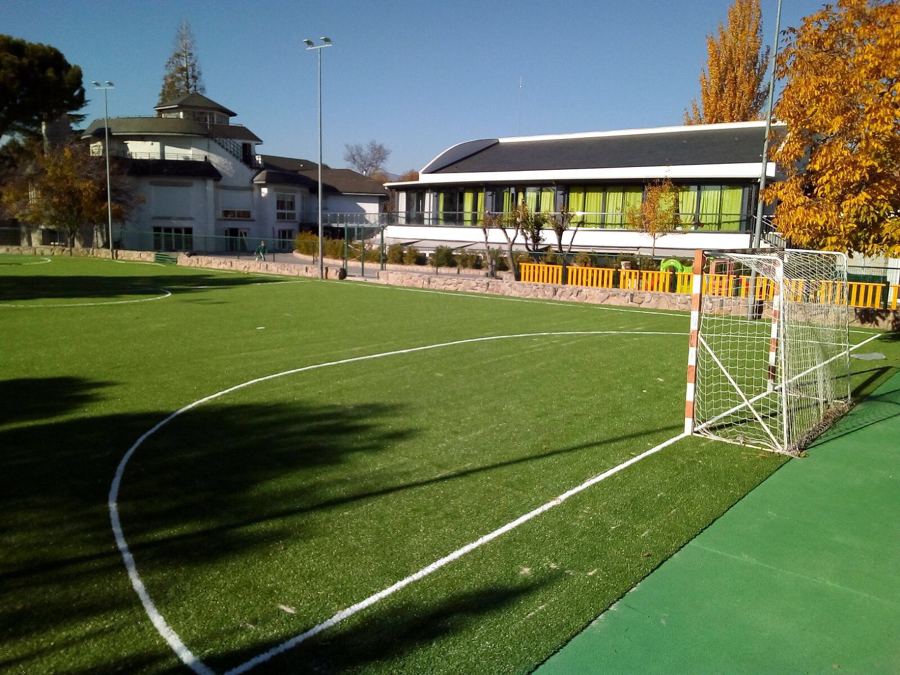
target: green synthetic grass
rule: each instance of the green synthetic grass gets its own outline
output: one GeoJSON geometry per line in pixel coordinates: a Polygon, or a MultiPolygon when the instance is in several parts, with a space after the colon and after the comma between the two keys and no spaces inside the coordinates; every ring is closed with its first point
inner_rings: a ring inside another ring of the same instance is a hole
{"type": "MultiPolygon", "coordinates": [[[[181,663],[153,628],[129,582],[111,531],[106,501],[116,466],[136,439],[178,408],[234,385],[291,369],[479,337],[567,331],[655,331],[680,335],[540,335],[467,343],[308,370],[241,389],[178,416],[140,446],[125,471],[118,502],[124,531],[147,589],[163,616],[194,653],[217,672],[229,669],[304,631],[601,472],[681,432],[687,316],[406,290],[359,284],[266,278],[189,269],[61,257],[49,264],[25,265],[21,256],[0,256],[0,375],[2,379],[0,510],[0,667],[20,672],[168,671],[181,663]]],[[[265,664],[259,671],[525,672],[533,668],[783,462],[778,456],[692,438],[669,447],[265,664]]],[[[860,362],[859,392],[877,385],[891,367],[860,362]]],[[[879,340],[877,349],[896,354],[899,343],[879,340]]]]}

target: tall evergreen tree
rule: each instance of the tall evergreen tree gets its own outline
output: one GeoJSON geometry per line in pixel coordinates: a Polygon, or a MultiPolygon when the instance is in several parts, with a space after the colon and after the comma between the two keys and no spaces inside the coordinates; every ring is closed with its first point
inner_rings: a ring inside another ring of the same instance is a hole
{"type": "Polygon", "coordinates": [[[166,103],[191,93],[205,93],[205,88],[203,84],[201,71],[197,57],[194,37],[187,21],[183,19],[176,36],[173,52],[165,64],[165,72],[159,98],[159,103],[166,103]]]}
{"type": "Polygon", "coordinates": [[[759,0],[735,0],[728,12],[728,26],[719,25],[717,35],[707,35],[707,66],[700,76],[700,101],[692,100],[690,112],[686,111],[684,120],[686,124],[699,124],[737,122],[759,119],[766,96],[764,79],[769,60],[769,48],[762,49],[761,13],[759,0]]]}

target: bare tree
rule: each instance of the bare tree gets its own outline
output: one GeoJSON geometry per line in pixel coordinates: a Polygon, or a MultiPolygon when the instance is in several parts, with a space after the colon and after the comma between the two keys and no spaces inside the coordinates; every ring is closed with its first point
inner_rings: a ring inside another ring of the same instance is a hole
{"type": "Polygon", "coordinates": [[[384,165],[391,153],[391,151],[382,144],[372,140],[365,146],[358,144],[349,144],[345,145],[345,150],[344,159],[353,169],[366,176],[371,176],[377,172],[384,172],[384,165]]]}

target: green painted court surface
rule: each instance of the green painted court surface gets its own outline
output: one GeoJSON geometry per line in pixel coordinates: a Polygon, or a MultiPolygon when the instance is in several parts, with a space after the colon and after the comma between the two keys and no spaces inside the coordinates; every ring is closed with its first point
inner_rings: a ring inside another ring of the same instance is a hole
{"type": "MultiPolygon", "coordinates": [[[[110,523],[109,494],[118,469],[122,477],[114,498],[137,573],[162,620],[196,658],[216,673],[243,665],[569,490],[678,434],[682,427],[687,319],[686,315],[417,291],[364,284],[257,277],[183,268],[61,257],[47,261],[0,255],[0,389],[4,406],[0,415],[0,668],[17,672],[165,672],[182,665],[133,589],[110,523]]],[[[254,672],[524,672],[535,668],[780,466],[779,456],[691,438],[667,447],[264,662],[254,672]]],[[[883,377],[866,362],[853,382],[864,392],[883,377]]],[[[896,364],[898,343],[880,340],[874,344],[896,364]]]]}
{"type": "Polygon", "coordinates": [[[812,447],[807,458],[790,462],[647,578],[538,671],[542,675],[558,673],[671,672],[711,673],[814,672],[895,673],[900,671],[900,479],[900,375],[896,375],[812,447]]]}

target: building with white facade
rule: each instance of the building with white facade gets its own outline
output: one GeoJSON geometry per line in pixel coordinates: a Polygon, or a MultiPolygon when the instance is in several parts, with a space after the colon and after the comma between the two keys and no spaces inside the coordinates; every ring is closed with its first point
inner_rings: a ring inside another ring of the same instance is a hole
{"type": "MultiPolygon", "coordinates": [[[[305,160],[261,155],[256,151],[262,140],[246,127],[231,122],[236,113],[196,92],[156,107],[156,116],[109,118],[110,155],[125,160],[128,174],[134,179],[139,202],[126,223],[114,228],[114,238],[119,247],[158,250],[236,251],[252,249],[262,239],[272,248],[289,248],[298,231],[317,222],[318,166],[305,160]]],[[[338,221],[346,214],[378,213],[388,194],[380,184],[353,171],[323,167],[323,217],[338,221]]],[[[104,127],[103,119],[94,121],[83,136],[91,142],[92,154],[103,155],[104,127]]]]}
{"type": "MultiPolygon", "coordinates": [[[[764,168],[769,181],[777,179],[775,163],[762,161],[765,121],[585,133],[485,139],[459,143],[442,152],[419,172],[418,181],[389,183],[398,211],[396,223],[387,229],[389,238],[399,240],[483,241],[480,225],[485,213],[506,213],[522,202],[534,213],[553,213],[565,209],[574,214],[573,223],[578,225],[574,247],[584,249],[651,249],[650,236],[627,227],[626,210],[641,203],[646,187],[653,182],[668,179],[678,188],[678,209],[682,227],[656,241],[656,251],[674,253],[701,248],[731,249],[748,247],[751,243],[761,174],[764,168]]],[[[505,242],[500,232],[493,232],[494,244],[505,242]]],[[[775,124],[773,134],[783,134],[784,126],[775,124]]]]}

